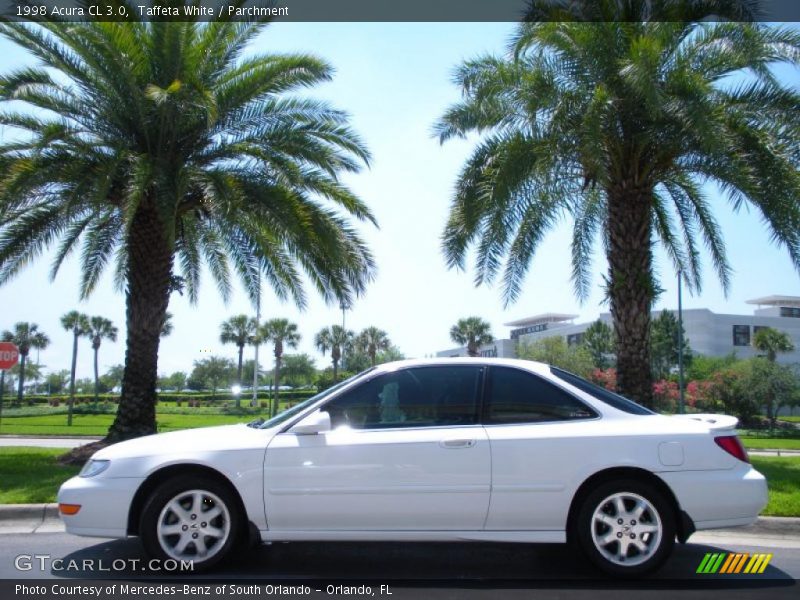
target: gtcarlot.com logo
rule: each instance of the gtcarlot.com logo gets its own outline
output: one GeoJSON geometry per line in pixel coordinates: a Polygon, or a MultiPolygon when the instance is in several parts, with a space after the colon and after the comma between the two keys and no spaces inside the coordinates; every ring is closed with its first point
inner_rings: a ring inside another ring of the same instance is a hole
{"type": "Polygon", "coordinates": [[[774,554],[764,554],[758,553],[754,554],[742,553],[707,553],[696,570],[697,574],[759,574],[764,572],[774,554]]]}

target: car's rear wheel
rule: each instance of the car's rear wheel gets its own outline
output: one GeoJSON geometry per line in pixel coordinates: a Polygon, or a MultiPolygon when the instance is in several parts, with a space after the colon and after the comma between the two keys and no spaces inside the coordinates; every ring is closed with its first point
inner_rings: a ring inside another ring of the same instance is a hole
{"type": "Polygon", "coordinates": [[[142,512],[139,532],[145,549],[151,556],[162,559],[173,559],[177,561],[192,561],[196,571],[209,569],[229,556],[234,549],[240,536],[242,519],[235,496],[228,486],[212,478],[198,477],[181,477],[164,483],[155,490],[146,503],[142,512]]]}
{"type": "Polygon", "coordinates": [[[673,508],[661,492],[649,484],[633,480],[603,483],[586,496],[578,513],[575,531],[581,547],[593,563],[609,574],[627,576],[639,576],[653,571],[660,567],[670,554],[674,545],[675,523],[673,508]]]}

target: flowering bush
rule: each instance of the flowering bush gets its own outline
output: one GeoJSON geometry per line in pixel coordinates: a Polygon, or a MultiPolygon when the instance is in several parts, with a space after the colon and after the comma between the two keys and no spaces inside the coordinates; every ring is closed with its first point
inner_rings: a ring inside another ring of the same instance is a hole
{"type": "Polygon", "coordinates": [[[700,410],[712,410],[716,403],[713,396],[713,389],[714,383],[711,381],[690,381],[686,387],[685,399],[688,407],[700,410]]]}
{"type": "Polygon", "coordinates": [[[610,368],[606,369],[594,369],[588,378],[594,383],[611,391],[616,391],[617,373],[615,368],[610,368]]]}
{"type": "Polygon", "coordinates": [[[657,411],[664,412],[675,412],[679,397],[679,391],[677,382],[667,380],[661,380],[653,383],[653,393],[654,407],[657,411]]]}

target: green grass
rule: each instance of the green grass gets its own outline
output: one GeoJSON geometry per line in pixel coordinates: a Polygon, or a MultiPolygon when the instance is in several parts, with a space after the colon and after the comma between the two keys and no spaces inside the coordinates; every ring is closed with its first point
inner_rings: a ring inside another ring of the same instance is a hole
{"type": "Polygon", "coordinates": [[[800,439],[784,438],[768,438],[741,437],[741,440],[744,446],[749,449],[779,449],[800,450],[800,439]]]}
{"type": "Polygon", "coordinates": [[[56,457],[65,453],[67,449],[17,447],[0,447],[0,472],[2,476],[0,488],[0,504],[39,503],[55,502],[57,491],[62,482],[76,474],[81,468],[74,466],[61,466],[56,461],[56,457]]]}
{"type": "Polygon", "coordinates": [[[800,416],[782,416],[777,418],[779,419],[777,420],[784,421],[798,423],[800,423],[800,416]]]}
{"type": "Polygon", "coordinates": [[[752,465],[767,478],[769,490],[769,502],[762,515],[796,517],[800,516],[800,457],[769,457],[755,456],[751,457],[752,465]]]}

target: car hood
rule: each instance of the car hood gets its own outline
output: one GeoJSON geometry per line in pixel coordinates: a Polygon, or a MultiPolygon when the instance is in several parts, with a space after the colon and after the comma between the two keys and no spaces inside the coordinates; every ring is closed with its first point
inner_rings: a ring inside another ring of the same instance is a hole
{"type": "Polygon", "coordinates": [[[157,455],[190,454],[198,454],[213,451],[264,448],[276,431],[249,427],[243,424],[238,424],[189,429],[146,436],[113,444],[95,453],[92,458],[106,460],[157,455]]]}

